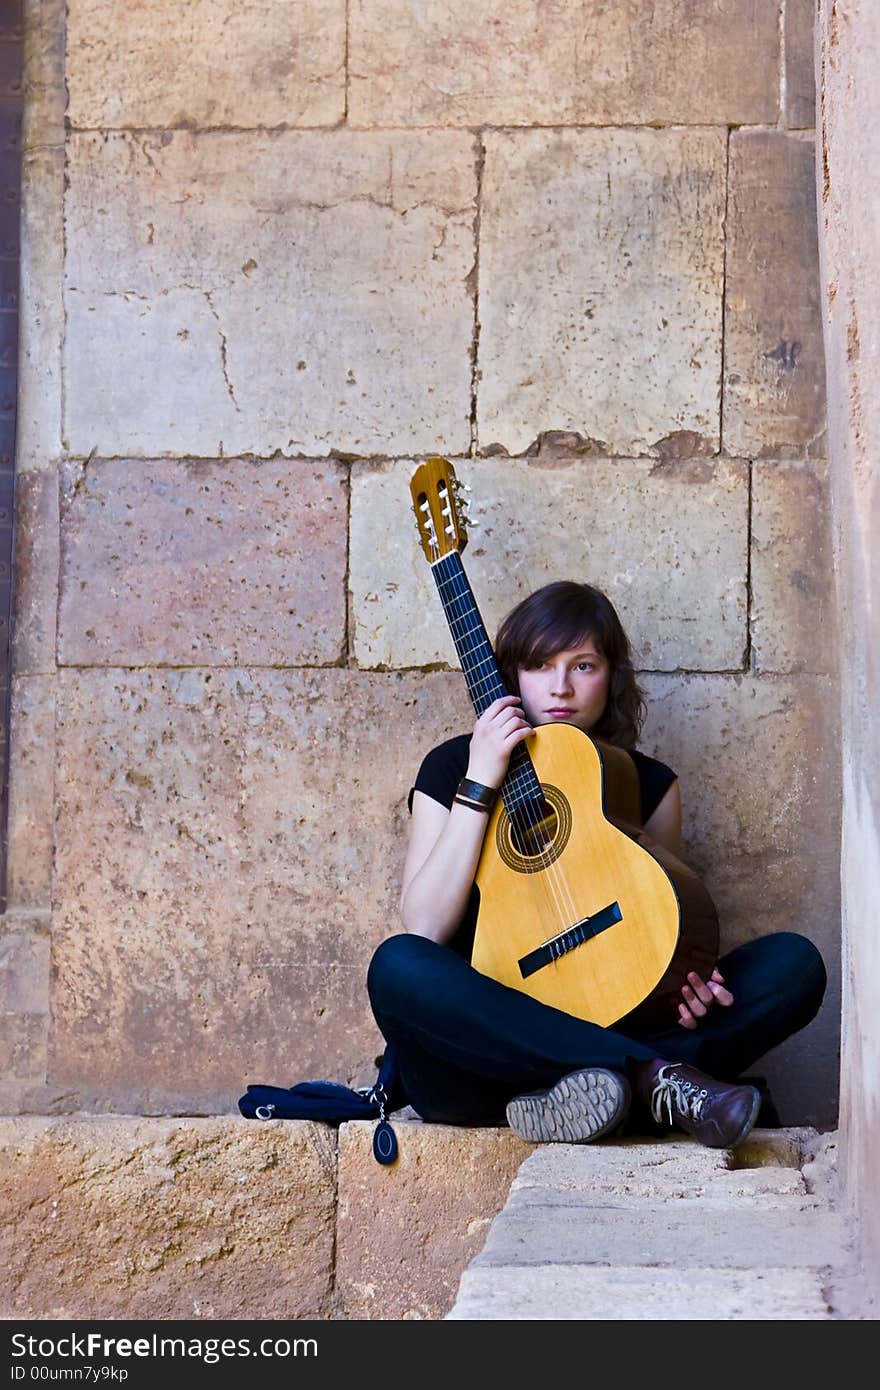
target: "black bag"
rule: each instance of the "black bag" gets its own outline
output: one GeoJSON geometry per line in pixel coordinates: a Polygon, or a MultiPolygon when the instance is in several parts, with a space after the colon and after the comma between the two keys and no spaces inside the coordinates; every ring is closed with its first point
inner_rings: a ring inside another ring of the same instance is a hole
{"type": "Polygon", "coordinates": [[[378,1118],[379,1122],[373,1137],[373,1150],[378,1163],[392,1164],[397,1156],[397,1141],[392,1128],[386,1117],[386,1111],[404,1106],[406,1100],[396,1059],[391,1048],[387,1048],[380,1062],[377,1078],[371,1087],[353,1089],[332,1081],[306,1081],[289,1088],[257,1084],[248,1085],[246,1092],[237,1102],[242,1116],[259,1120],[292,1119],[319,1121],[337,1124],[347,1121],[378,1118]]]}

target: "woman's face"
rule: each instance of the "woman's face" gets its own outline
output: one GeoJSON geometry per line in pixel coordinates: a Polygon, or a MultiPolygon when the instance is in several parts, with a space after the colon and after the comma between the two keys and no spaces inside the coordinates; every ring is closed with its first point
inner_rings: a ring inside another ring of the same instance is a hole
{"type": "Polygon", "coordinates": [[[558,653],[535,666],[519,668],[519,684],[525,718],[534,726],[555,722],[570,723],[587,733],[602,717],[607,700],[610,681],[610,667],[606,658],[601,654],[592,638],[585,638],[576,648],[558,653]]]}

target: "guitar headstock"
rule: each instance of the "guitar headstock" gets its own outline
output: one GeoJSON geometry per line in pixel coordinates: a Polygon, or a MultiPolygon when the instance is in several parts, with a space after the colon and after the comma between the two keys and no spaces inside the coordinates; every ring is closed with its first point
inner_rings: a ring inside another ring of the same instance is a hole
{"type": "Polygon", "coordinates": [[[431,457],[417,468],[411,480],[410,485],[419,536],[426,557],[431,565],[454,551],[461,552],[466,547],[468,520],[465,507],[459,496],[464,487],[456,477],[452,463],[441,457],[431,457]]]}

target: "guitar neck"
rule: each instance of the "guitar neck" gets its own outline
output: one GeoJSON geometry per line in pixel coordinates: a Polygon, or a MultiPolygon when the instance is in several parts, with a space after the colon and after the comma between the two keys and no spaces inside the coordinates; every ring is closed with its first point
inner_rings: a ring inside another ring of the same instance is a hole
{"type": "MultiPolygon", "coordinates": [[[[459,554],[455,550],[433,564],[431,568],[462,668],[474,709],[479,717],[495,700],[510,693],[503,681],[459,554]]],[[[531,759],[521,742],[514,749],[502,789],[502,795],[509,813],[525,802],[542,798],[541,786],[531,759]]]]}

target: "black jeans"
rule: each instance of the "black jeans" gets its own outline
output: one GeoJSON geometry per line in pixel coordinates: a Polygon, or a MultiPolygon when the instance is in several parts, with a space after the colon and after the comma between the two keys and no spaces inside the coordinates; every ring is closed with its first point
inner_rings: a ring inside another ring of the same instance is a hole
{"type": "Polygon", "coordinates": [[[715,1004],[695,1031],[684,1029],[673,1019],[668,1030],[633,1037],[574,1018],[482,975],[450,949],[414,934],[390,937],[377,948],[368,971],[368,991],[380,1032],[396,1052],[408,1101],[425,1120],[464,1125],[503,1125],[505,1106],[513,1095],[550,1086],[567,1072],[594,1065],[627,1074],[630,1063],[658,1058],[691,1064],[720,1080],[734,1080],[761,1056],[807,1024],[819,1010],[827,980],[821,956],[813,944],[796,933],[780,932],[751,941],[726,954],[718,965],[735,1002],[728,1008],[715,1004]]]}

